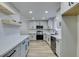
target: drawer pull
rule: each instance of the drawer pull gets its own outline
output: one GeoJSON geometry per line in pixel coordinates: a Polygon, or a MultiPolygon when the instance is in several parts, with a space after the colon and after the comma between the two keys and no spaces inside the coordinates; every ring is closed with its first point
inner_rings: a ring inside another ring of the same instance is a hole
{"type": "Polygon", "coordinates": [[[17,51],[15,50],[8,56],[6,57],[10,57],[17,51]]]}

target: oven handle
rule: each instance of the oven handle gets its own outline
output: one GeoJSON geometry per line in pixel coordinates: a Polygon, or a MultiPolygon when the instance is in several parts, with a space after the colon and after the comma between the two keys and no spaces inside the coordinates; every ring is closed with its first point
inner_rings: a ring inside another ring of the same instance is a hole
{"type": "Polygon", "coordinates": [[[15,50],[8,56],[6,57],[10,57],[17,51],[15,50]]]}

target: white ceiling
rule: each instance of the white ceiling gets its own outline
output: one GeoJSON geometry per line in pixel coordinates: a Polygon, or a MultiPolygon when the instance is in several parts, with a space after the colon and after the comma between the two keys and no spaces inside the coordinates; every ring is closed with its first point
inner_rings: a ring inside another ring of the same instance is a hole
{"type": "Polygon", "coordinates": [[[60,3],[56,2],[11,2],[11,4],[13,4],[17,9],[18,10],[19,10],[21,14],[22,14],[24,18],[31,20],[33,16],[35,19],[36,20],[42,20],[42,17],[45,17],[47,19],[50,17],[54,17],[56,14],[56,12],[60,5],[60,3]],[[29,12],[31,9],[33,13],[31,14],[29,14],[29,12]],[[48,14],[45,14],[45,10],[48,11],[48,14]]]}

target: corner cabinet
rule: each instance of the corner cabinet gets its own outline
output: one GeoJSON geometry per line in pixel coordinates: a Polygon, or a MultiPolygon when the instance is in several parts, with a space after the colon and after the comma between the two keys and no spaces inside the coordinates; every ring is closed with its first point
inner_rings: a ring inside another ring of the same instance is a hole
{"type": "Polygon", "coordinates": [[[62,3],[61,4],[61,14],[64,14],[71,9],[79,3],[77,2],[64,2],[62,3]]]}

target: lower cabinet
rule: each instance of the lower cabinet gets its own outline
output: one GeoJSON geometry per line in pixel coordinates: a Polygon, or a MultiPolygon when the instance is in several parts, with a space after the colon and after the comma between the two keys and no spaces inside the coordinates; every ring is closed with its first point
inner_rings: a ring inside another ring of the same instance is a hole
{"type": "Polygon", "coordinates": [[[27,55],[27,51],[29,46],[29,38],[27,38],[19,44],[14,48],[3,56],[4,57],[25,57],[27,55]]]}
{"type": "Polygon", "coordinates": [[[57,41],[56,42],[56,52],[59,57],[62,55],[60,55],[61,49],[60,51],[61,47],[61,41],[59,40],[57,41]]]}
{"type": "Polygon", "coordinates": [[[21,55],[21,51],[20,53],[21,48],[21,44],[18,45],[10,51],[3,56],[4,57],[20,57],[21,55]]]}
{"type": "Polygon", "coordinates": [[[36,34],[31,34],[30,39],[31,40],[36,40],[36,34]]]}
{"type": "Polygon", "coordinates": [[[21,44],[21,57],[25,57],[26,51],[26,45],[27,45],[25,41],[25,39],[21,44]]]}
{"type": "Polygon", "coordinates": [[[27,54],[27,53],[29,46],[29,38],[25,39],[21,44],[21,57],[25,57],[27,54]]]}
{"type": "Polygon", "coordinates": [[[21,44],[17,45],[19,46],[15,46],[17,47],[13,49],[16,50],[16,51],[13,56],[16,57],[20,57],[21,55],[21,51],[20,53],[21,49],[21,44]]]}

